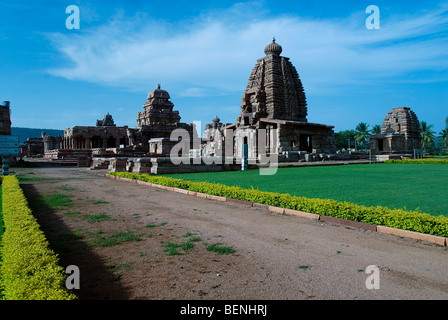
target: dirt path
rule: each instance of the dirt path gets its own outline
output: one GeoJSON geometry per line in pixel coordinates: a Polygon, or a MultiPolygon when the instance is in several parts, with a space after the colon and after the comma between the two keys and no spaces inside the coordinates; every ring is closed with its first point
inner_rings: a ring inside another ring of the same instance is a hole
{"type": "Polygon", "coordinates": [[[72,207],[52,208],[34,204],[34,211],[51,244],[60,257],[62,266],[77,265],[81,273],[81,289],[76,292],[81,299],[179,299],[214,300],[263,299],[286,300],[321,299],[448,299],[448,249],[437,245],[298,217],[274,214],[265,210],[236,204],[224,203],[98,176],[99,172],[80,168],[61,168],[17,168],[14,172],[28,178],[22,185],[26,195],[31,200],[40,195],[47,198],[52,194],[71,194],[72,207]],[[139,241],[129,241],[106,247],[91,244],[101,236],[106,237],[118,232],[139,235],[139,241]],[[380,289],[366,289],[368,275],[365,271],[370,264],[379,267],[380,289]],[[206,250],[206,246],[218,243],[236,250],[229,255],[206,250]],[[194,247],[187,250],[175,248],[181,255],[172,255],[164,249],[170,243],[194,247]],[[102,214],[114,220],[89,221],[86,215],[102,214]]]}

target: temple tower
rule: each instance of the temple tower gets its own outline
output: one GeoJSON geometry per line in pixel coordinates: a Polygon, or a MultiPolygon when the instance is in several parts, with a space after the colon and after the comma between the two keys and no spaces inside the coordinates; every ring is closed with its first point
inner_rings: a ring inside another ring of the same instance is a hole
{"type": "Polygon", "coordinates": [[[144,111],[138,113],[137,121],[137,125],[140,127],[158,125],[170,125],[176,127],[180,120],[179,112],[174,110],[173,111],[174,104],[170,100],[170,96],[168,92],[160,88],[160,85],[157,85],[157,88],[148,94],[147,100],[143,106],[144,111]]]}
{"type": "Polygon", "coordinates": [[[184,129],[189,133],[191,142],[197,135],[194,125],[180,122],[181,117],[178,110],[173,110],[174,105],[170,100],[170,95],[166,90],[162,90],[158,84],[156,89],[149,92],[147,99],[143,106],[144,111],[138,112],[137,121],[138,128],[129,128],[128,134],[130,146],[136,150],[146,150],[150,149],[150,140],[158,144],[166,144],[160,148],[163,148],[163,155],[170,151],[171,146],[165,147],[167,143],[171,143],[170,138],[172,132],[177,129],[184,129]],[[158,139],[157,141],[153,139],[158,139]]]}
{"type": "Polygon", "coordinates": [[[370,137],[370,148],[378,150],[378,152],[386,154],[395,153],[405,153],[412,154],[421,147],[420,123],[415,113],[408,107],[395,107],[388,112],[382,124],[381,133],[370,137]]]}
{"type": "Polygon", "coordinates": [[[255,123],[259,118],[263,118],[285,120],[307,122],[307,104],[303,86],[296,69],[292,64],[287,57],[280,56],[283,48],[273,40],[264,49],[265,57],[257,60],[257,62],[251,73],[247,86],[242,98],[241,112],[237,120],[242,123],[251,124],[255,123]]]}

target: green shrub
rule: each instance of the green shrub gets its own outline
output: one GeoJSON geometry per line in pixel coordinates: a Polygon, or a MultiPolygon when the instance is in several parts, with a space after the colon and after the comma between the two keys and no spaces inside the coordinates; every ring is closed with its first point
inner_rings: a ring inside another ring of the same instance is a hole
{"type": "MultiPolygon", "coordinates": [[[[2,192],[1,179],[0,181],[0,240],[1,242],[2,235],[4,231],[3,223],[2,212],[2,208],[1,204],[2,200],[2,192]]],[[[0,262],[1,260],[1,255],[0,257],[0,262]]]]}
{"type": "Polygon", "coordinates": [[[448,164],[448,159],[441,159],[429,158],[427,159],[395,159],[385,160],[384,163],[403,163],[422,164],[448,164]]]}
{"type": "Polygon", "coordinates": [[[77,298],[72,294],[65,288],[65,279],[64,270],[59,265],[58,257],[50,248],[45,236],[31,212],[25,197],[20,187],[18,179],[14,176],[4,176],[2,184],[3,194],[2,201],[4,225],[5,228],[0,247],[2,259],[0,270],[0,284],[2,291],[3,299],[8,300],[70,300],[77,298]]]}
{"type": "Polygon", "coordinates": [[[448,218],[441,216],[438,217],[423,213],[398,209],[391,209],[384,207],[370,207],[332,200],[300,197],[280,193],[268,192],[252,189],[245,189],[238,187],[202,182],[186,181],[174,178],[124,172],[112,172],[108,174],[116,176],[144,181],[156,184],[219,196],[236,199],[307,212],[377,225],[387,226],[407,230],[441,236],[448,237],[448,218]]]}

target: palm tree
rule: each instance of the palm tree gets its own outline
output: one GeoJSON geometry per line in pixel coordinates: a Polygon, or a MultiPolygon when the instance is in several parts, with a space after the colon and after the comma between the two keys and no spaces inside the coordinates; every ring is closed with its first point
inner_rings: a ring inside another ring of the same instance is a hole
{"type": "Polygon", "coordinates": [[[448,147],[448,117],[446,117],[445,122],[445,129],[443,129],[440,133],[441,143],[443,147],[448,147]]]}
{"type": "Polygon", "coordinates": [[[365,123],[361,122],[356,127],[356,133],[355,137],[356,141],[362,145],[365,145],[366,142],[370,136],[370,134],[369,125],[365,123]]]}
{"type": "Polygon", "coordinates": [[[435,137],[435,133],[432,129],[433,125],[432,124],[428,125],[425,121],[421,121],[420,124],[420,130],[422,141],[422,146],[425,152],[426,152],[426,147],[431,147],[434,143],[435,137]]]}
{"type": "Polygon", "coordinates": [[[381,126],[379,125],[374,125],[372,128],[371,132],[373,133],[371,134],[377,135],[375,134],[380,134],[381,132],[381,126]]]}

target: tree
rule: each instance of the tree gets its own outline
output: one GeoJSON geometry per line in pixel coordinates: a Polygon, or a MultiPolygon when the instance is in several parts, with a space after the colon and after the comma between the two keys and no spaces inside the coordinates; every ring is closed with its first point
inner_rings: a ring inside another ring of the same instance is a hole
{"type": "Polygon", "coordinates": [[[365,123],[361,122],[355,127],[356,133],[355,138],[357,142],[364,146],[368,140],[371,134],[370,135],[369,125],[365,123]]]}
{"type": "Polygon", "coordinates": [[[428,125],[425,121],[421,121],[420,124],[420,132],[422,140],[422,146],[425,152],[426,152],[426,147],[430,148],[434,143],[435,137],[435,133],[432,129],[433,125],[432,124],[428,125]]]}
{"type": "Polygon", "coordinates": [[[377,135],[375,134],[380,134],[381,132],[381,126],[379,125],[374,125],[372,128],[371,132],[373,133],[371,134],[377,135]]]}
{"type": "Polygon", "coordinates": [[[443,147],[448,147],[448,117],[446,117],[445,122],[445,127],[440,133],[441,143],[443,147]]]}
{"type": "Polygon", "coordinates": [[[356,131],[352,130],[343,130],[345,131],[340,131],[335,133],[335,135],[336,145],[338,149],[347,149],[349,146],[350,140],[353,147],[356,131]]]}

